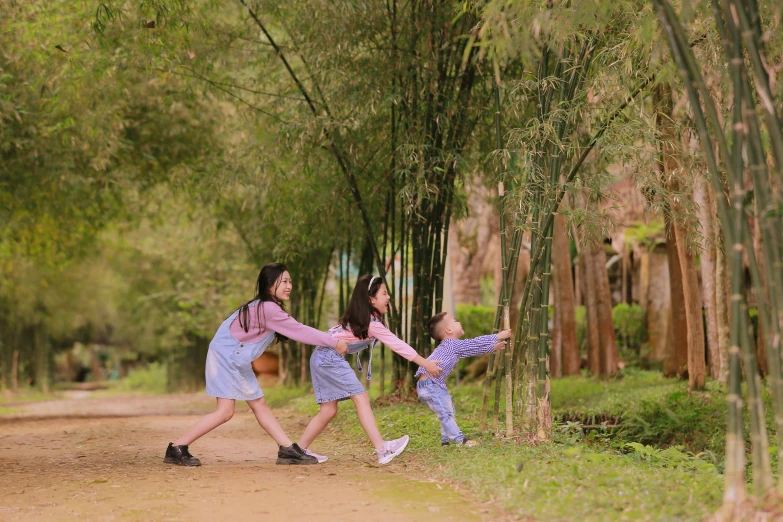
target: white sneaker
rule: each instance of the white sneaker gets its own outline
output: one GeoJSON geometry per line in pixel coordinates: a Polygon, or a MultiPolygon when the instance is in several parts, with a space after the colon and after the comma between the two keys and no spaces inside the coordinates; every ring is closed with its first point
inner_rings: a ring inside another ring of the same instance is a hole
{"type": "Polygon", "coordinates": [[[305,449],[304,452],[308,455],[313,457],[316,458],[319,464],[327,461],[329,457],[322,455],[318,454],[309,450],[310,449],[305,449]]]}
{"type": "Polygon", "coordinates": [[[391,462],[393,459],[404,451],[409,441],[409,436],[406,435],[401,438],[384,442],[383,450],[375,450],[375,452],[378,457],[378,462],[382,465],[391,462]]]}

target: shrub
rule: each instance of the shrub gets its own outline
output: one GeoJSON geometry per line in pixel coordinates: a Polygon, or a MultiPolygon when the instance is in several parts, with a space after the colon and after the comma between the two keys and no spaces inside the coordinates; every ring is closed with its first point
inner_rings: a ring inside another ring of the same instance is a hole
{"type": "MultiPolygon", "coordinates": [[[[462,338],[471,338],[492,333],[494,325],[495,308],[486,306],[476,306],[468,304],[461,304],[456,306],[456,315],[463,327],[465,334],[462,338]]],[[[477,378],[487,372],[486,371],[487,356],[483,356],[477,359],[473,357],[459,360],[458,367],[461,375],[463,375],[469,380],[477,378]],[[463,370],[466,374],[462,374],[463,370]]]]}
{"type": "Polygon", "coordinates": [[[620,303],[612,310],[612,318],[617,341],[619,345],[627,349],[631,349],[638,352],[642,344],[646,338],[645,315],[638,305],[629,305],[625,303],[620,303]]]}
{"type": "Polygon", "coordinates": [[[471,338],[492,333],[494,324],[495,308],[483,306],[476,306],[468,304],[459,304],[456,308],[456,315],[463,327],[465,333],[464,338],[471,338]]]}
{"type": "Polygon", "coordinates": [[[126,377],[120,381],[118,388],[127,391],[137,391],[149,393],[166,393],[168,380],[166,366],[156,362],[152,362],[148,366],[131,369],[126,377]]]}
{"type": "Polygon", "coordinates": [[[586,312],[586,308],[583,306],[576,306],[575,309],[576,335],[578,348],[581,353],[586,353],[587,349],[587,333],[586,312]]]}

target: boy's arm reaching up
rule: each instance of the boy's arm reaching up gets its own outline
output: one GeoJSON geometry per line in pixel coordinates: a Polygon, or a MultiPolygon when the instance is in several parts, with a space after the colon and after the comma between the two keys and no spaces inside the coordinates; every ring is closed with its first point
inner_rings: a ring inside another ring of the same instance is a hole
{"type": "Polygon", "coordinates": [[[499,349],[498,345],[505,344],[498,342],[510,338],[511,333],[510,330],[505,330],[495,334],[482,336],[471,339],[459,340],[456,339],[451,341],[455,344],[456,352],[460,358],[483,355],[499,349]]]}

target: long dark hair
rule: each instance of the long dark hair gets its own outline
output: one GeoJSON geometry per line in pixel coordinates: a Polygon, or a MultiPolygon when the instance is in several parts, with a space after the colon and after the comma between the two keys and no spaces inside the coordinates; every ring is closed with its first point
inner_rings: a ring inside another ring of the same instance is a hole
{"type": "Polygon", "coordinates": [[[360,276],[353,291],[350,302],[346,311],[340,320],[340,325],[344,328],[349,328],[358,339],[367,339],[371,317],[374,317],[383,322],[382,315],[377,309],[370,304],[370,297],[374,297],[380,288],[385,283],[382,277],[367,275],[360,276]]]}
{"type": "MultiPolygon", "coordinates": [[[[265,324],[265,318],[263,324],[260,317],[263,308],[262,302],[272,302],[278,305],[281,309],[285,310],[283,302],[276,297],[275,293],[279,284],[278,281],[282,274],[288,270],[282,263],[271,263],[264,266],[260,272],[256,284],[255,297],[238,308],[239,324],[247,334],[249,330],[249,316],[251,304],[257,303],[255,307],[259,325],[259,330],[263,329],[265,324]]],[[[275,337],[277,341],[285,341],[289,339],[276,332],[275,337]]]]}

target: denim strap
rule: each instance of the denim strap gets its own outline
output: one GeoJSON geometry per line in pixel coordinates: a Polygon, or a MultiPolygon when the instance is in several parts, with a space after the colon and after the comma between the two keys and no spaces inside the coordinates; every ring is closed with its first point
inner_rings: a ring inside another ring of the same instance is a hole
{"type": "MultiPolygon", "coordinates": [[[[379,340],[375,339],[370,346],[370,354],[368,362],[367,372],[366,376],[366,380],[371,380],[372,376],[372,360],[373,352],[374,348],[378,341],[379,340]]],[[[361,363],[360,356],[361,351],[356,352],[357,369],[360,374],[363,370],[363,368],[361,363]]]]}
{"type": "Polygon", "coordinates": [[[368,362],[368,367],[367,371],[366,380],[371,380],[372,376],[372,362],[373,352],[374,348],[378,341],[376,338],[371,345],[370,348],[370,354],[368,362]]]}

